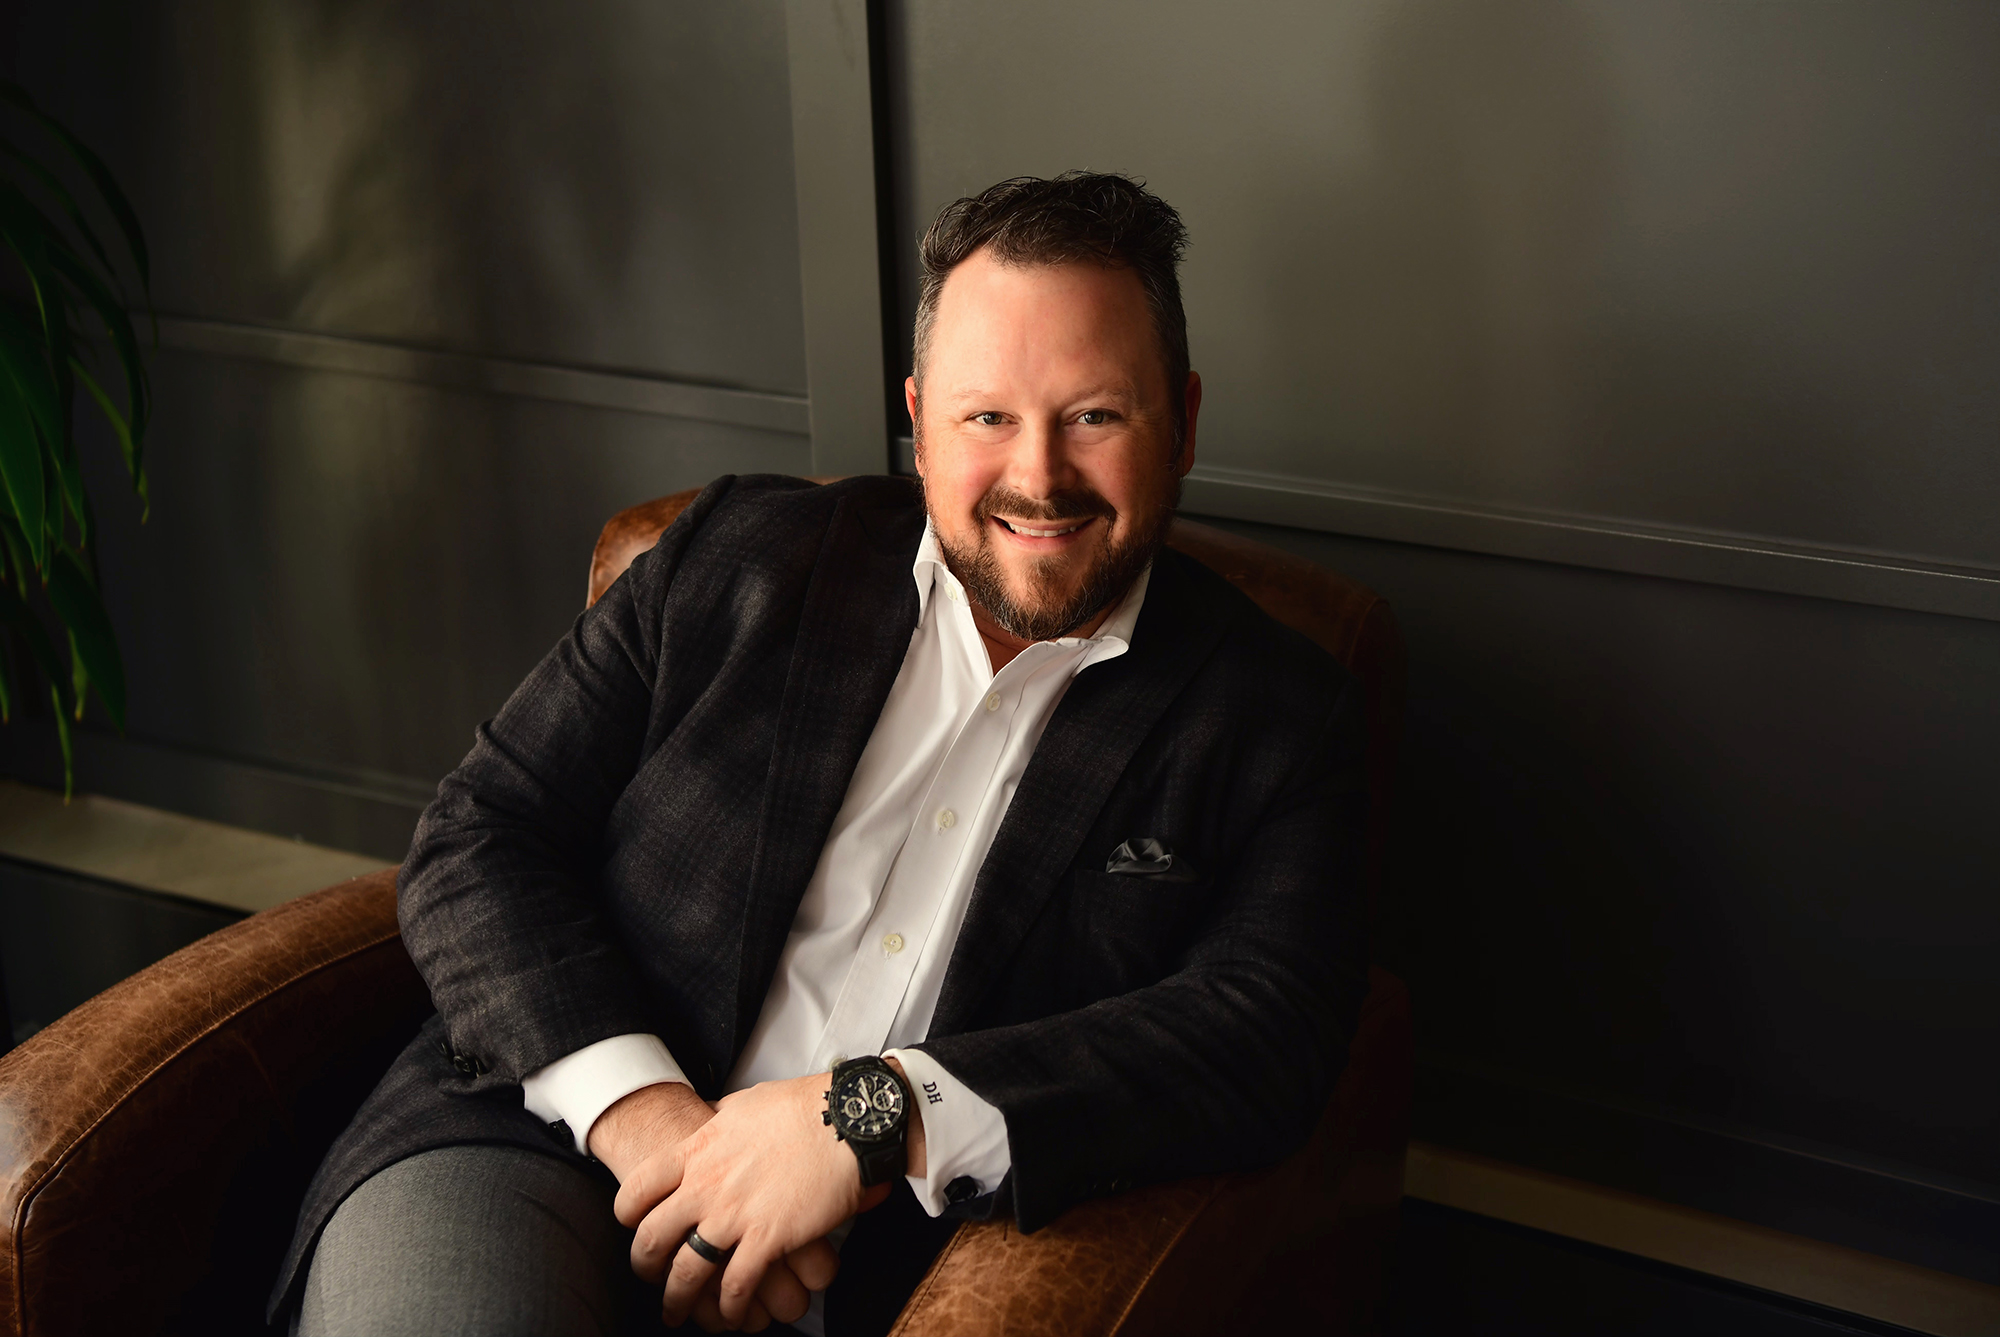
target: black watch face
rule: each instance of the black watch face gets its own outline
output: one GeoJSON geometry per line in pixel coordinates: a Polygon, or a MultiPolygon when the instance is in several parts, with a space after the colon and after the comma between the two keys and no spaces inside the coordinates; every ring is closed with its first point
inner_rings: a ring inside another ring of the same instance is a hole
{"type": "Polygon", "coordinates": [[[840,1124],[848,1136],[865,1141],[882,1138],[896,1129],[903,1114],[904,1106],[902,1089],[888,1072],[863,1070],[845,1076],[835,1094],[834,1105],[840,1124]]]}

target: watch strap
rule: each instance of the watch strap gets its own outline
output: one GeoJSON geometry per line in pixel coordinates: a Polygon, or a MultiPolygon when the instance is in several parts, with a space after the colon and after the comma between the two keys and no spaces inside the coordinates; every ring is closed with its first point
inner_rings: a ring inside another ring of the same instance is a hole
{"type": "Polygon", "coordinates": [[[861,1185],[865,1188],[893,1181],[907,1172],[907,1148],[906,1137],[900,1136],[879,1143],[865,1144],[848,1139],[848,1144],[854,1151],[859,1164],[861,1185]]]}

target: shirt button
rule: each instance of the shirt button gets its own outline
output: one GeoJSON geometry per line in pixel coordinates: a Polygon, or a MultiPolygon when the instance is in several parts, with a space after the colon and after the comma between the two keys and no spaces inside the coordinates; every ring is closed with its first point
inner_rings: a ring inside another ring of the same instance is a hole
{"type": "Polygon", "coordinates": [[[948,808],[939,811],[936,818],[937,825],[941,829],[949,829],[955,825],[957,819],[954,811],[948,808]]]}
{"type": "Polygon", "coordinates": [[[882,946],[886,954],[897,954],[905,947],[905,940],[901,934],[892,932],[882,939],[882,946]]]}
{"type": "Polygon", "coordinates": [[[948,586],[947,591],[949,599],[954,602],[963,602],[963,596],[960,590],[956,585],[948,586]]]}
{"type": "Polygon", "coordinates": [[[989,712],[997,711],[1001,703],[1001,699],[998,693],[991,693],[985,700],[985,709],[989,712]]]}

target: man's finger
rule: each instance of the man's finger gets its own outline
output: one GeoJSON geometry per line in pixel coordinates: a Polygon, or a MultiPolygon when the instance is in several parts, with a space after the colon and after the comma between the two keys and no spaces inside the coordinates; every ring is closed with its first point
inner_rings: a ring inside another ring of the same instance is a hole
{"type": "Polygon", "coordinates": [[[786,1265],[806,1291],[824,1291],[831,1285],[839,1270],[839,1254],[825,1238],[811,1241],[787,1255],[786,1265]]]}
{"type": "MultiPolygon", "coordinates": [[[[671,1261],[666,1271],[662,1300],[662,1316],[667,1327],[676,1326],[687,1319],[694,1310],[697,1300],[719,1270],[717,1265],[702,1258],[684,1244],[670,1255],[671,1261]]],[[[722,1306],[727,1325],[734,1327],[741,1319],[731,1315],[726,1301],[722,1306]]],[[[685,1237],[687,1230],[682,1228],[681,1237],[685,1237]]],[[[664,1212],[671,1201],[659,1210],[664,1212]]]]}
{"type": "Polygon", "coordinates": [[[719,1300],[724,1317],[733,1324],[741,1324],[747,1316],[765,1277],[780,1257],[777,1241],[766,1233],[753,1230],[740,1240],[722,1273],[719,1300]]]}
{"type": "Polygon", "coordinates": [[[780,1260],[769,1266],[757,1291],[756,1300],[772,1317],[782,1322],[791,1323],[803,1316],[811,1303],[807,1288],[787,1261],[780,1260]]]}
{"type": "Polygon", "coordinates": [[[714,1285],[702,1290],[690,1319],[705,1332],[741,1331],[753,1333],[762,1331],[771,1325],[772,1317],[762,1304],[753,1302],[748,1316],[740,1327],[730,1324],[721,1313],[714,1285]]]}
{"type": "Polygon", "coordinates": [[[636,1228],[630,1251],[631,1267],[636,1276],[649,1283],[657,1283],[666,1275],[678,1252],[708,1269],[714,1268],[683,1246],[700,1204],[687,1200],[687,1194],[674,1194],[662,1202],[646,1215],[636,1228]]]}
{"type": "Polygon", "coordinates": [[[685,1158],[680,1143],[661,1148],[643,1161],[621,1185],[614,1201],[614,1215],[627,1229],[637,1226],[649,1212],[678,1188],[685,1168],[685,1158]]]}

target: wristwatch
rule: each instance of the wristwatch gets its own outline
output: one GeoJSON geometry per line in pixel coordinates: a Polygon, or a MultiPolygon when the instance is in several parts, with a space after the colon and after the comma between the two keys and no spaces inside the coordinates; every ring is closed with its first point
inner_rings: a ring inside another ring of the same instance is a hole
{"type": "Polygon", "coordinates": [[[871,1187],[905,1175],[907,1168],[906,1133],[912,1097],[903,1079],[882,1058],[870,1056],[841,1062],[832,1071],[823,1123],[832,1127],[837,1138],[847,1143],[858,1159],[862,1187],[871,1187]]]}

